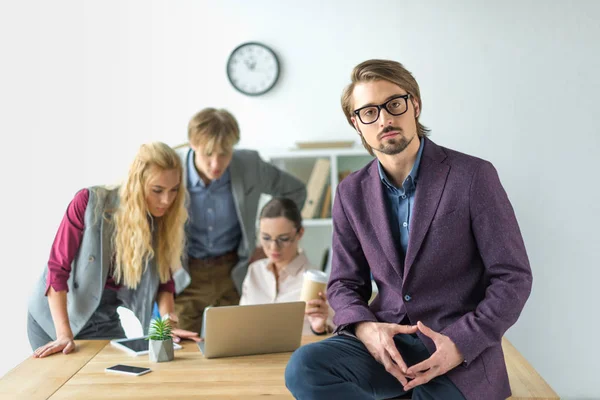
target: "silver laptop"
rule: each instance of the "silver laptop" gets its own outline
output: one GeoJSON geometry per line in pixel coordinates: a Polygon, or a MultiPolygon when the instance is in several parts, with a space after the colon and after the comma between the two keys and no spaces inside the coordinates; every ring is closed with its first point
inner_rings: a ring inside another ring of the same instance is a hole
{"type": "Polygon", "coordinates": [[[198,343],[199,348],[206,358],[213,358],[284,352],[292,352],[300,346],[304,318],[305,302],[293,302],[256,305],[208,307],[204,310],[201,336],[204,340],[198,343]]]}

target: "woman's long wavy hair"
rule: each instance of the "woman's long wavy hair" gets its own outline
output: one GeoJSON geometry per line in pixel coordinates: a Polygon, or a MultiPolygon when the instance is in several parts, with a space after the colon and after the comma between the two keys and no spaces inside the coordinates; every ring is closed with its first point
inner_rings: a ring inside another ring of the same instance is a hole
{"type": "Polygon", "coordinates": [[[184,226],[188,216],[185,201],[185,189],[183,183],[183,170],[181,161],[176,152],[166,144],[158,142],[142,145],[130,167],[128,177],[119,190],[120,203],[114,215],[115,231],[113,237],[113,247],[115,254],[115,262],[113,276],[116,282],[135,290],[140,281],[148,260],[155,258],[160,280],[163,284],[171,278],[170,272],[180,267],[182,254],[185,244],[184,226]],[[151,215],[147,207],[146,196],[149,178],[160,172],[173,169],[179,172],[180,186],[174,201],[163,216],[156,218],[151,215]],[[153,228],[155,233],[153,246],[153,228]]]}

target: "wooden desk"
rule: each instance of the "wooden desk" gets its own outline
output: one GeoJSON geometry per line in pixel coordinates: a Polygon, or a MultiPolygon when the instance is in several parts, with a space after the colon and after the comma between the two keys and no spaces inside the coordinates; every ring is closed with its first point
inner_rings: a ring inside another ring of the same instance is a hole
{"type": "Polygon", "coordinates": [[[46,399],[55,392],[84,366],[106,346],[107,341],[77,341],[78,351],[67,356],[57,355],[41,359],[30,357],[6,374],[0,381],[0,399],[46,399]]]}
{"type": "Polygon", "coordinates": [[[512,393],[511,400],[522,400],[526,399],[547,400],[560,400],[559,396],[554,391],[529,363],[507,339],[503,338],[502,344],[512,393]]]}
{"type": "MultiPolygon", "coordinates": [[[[193,342],[185,342],[182,350],[175,351],[175,361],[166,363],[150,363],[147,356],[133,357],[113,347],[106,341],[78,341],[79,351],[66,357],[59,355],[40,360],[28,359],[6,375],[0,382],[0,399],[20,398],[33,399],[142,399],[198,399],[216,400],[233,399],[262,400],[266,396],[273,400],[293,398],[284,385],[284,371],[291,353],[249,356],[206,360],[193,342]],[[105,373],[103,369],[118,363],[151,367],[153,372],[139,377],[105,373]]],[[[512,399],[558,399],[557,395],[508,341],[504,339],[503,343],[513,395],[512,399]]],[[[315,336],[305,336],[302,343],[310,343],[322,339],[315,336]]]]}

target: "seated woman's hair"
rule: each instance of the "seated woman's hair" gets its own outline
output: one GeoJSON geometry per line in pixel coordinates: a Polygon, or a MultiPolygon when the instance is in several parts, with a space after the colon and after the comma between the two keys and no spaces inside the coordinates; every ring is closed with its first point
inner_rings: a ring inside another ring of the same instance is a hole
{"type": "Polygon", "coordinates": [[[274,218],[283,217],[292,222],[297,230],[302,229],[302,218],[301,213],[295,202],[292,199],[277,197],[270,200],[262,209],[260,215],[260,219],[267,218],[274,218]]]}

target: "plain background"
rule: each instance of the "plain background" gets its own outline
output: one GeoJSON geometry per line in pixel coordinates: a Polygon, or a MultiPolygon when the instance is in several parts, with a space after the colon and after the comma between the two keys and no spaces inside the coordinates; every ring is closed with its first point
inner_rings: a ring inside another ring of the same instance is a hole
{"type": "Polygon", "coordinates": [[[241,147],[260,149],[289,148],[298,140],[350,140],[358,138],[345,121],[339,105],[340,94],[354,65],[369,58],[388,58],[403,62],[421,84],[423,107],[422,122],[433,130],[431,137],[436,143],[493,161],[515,209],[534,271],[534,290],[517,324],[508,333],[509,339],[563,398],[600,398],[597,376],[598,293],[599,159],[600,1],[302,1],[88,1],[78,0],[0,2],[0,92],[2,265],[3,352],[0,361],[1,375],[30,354],[25,327],[28,294],[46,262],[54,234],[69,201],[79,188],[97,184],[119,183],[140,143],[158,140],[174,145],[185,141],[187,120],[205,106],[225,107],[237,116],[242,129],[241,147]],[[269,94],[255,98],[240,95],[228,83],[225,72],[226,58],[236,46],[245,41],[260,41],[272,47],[281,59],[282,71],[278,85],[269,94]]]}

